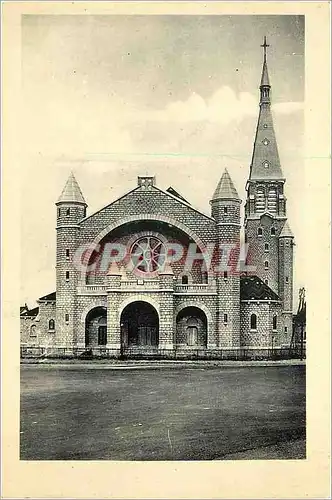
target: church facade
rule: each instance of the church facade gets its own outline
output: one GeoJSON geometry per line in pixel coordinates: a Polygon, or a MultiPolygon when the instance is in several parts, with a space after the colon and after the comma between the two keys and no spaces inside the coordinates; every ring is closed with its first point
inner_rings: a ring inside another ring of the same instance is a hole
{"type": "Polygon", "coordinates": [[[262,349],[291,345],[293,310],[293,254],[294,238],[288,224],[284,188],[285,180],[281,168],[271,112],[270,86],[264,43],[264,58],[260,89],[259,115],[246,193],[244,228],[247,260],[241,260],[240,239],[240,199],[228,171],[224,172],[211,198],[211,214],[205,214],[195,208],[171,187],[165,191],[159,188],[153,176],[140,176],[132,190],[91,216],[87,214],[87,204],[75,177],[71,174],[56,205],[56,291],[39,298],[37,307],[31,310],[26,306],[21,308],[21,344],[23,348],[42,347],[51,352],[63,348],[77,352],[89,351],[96,355],[108,353],[113,355],[175,352],[262,349]]]}

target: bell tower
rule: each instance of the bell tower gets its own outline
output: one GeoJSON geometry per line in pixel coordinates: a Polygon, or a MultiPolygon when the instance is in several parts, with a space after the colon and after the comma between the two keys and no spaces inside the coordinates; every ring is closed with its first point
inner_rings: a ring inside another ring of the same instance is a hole
{"type": "MultiPolygon", "coordinates": [[[[291,318],[292,310],[293,256],[293,237],[287,221],[286,206],[286,199],[284,193],[285,179],[282,172],[271,110],[271,86],[268,72],[267,57],[267,51],[268,45],[264,36],[262,73],[259,89],[260,93],[259,114],[249,176],[246,187],[247,195],[245,207],[245,239],[248,246],[248,252],[247,263],[255,268],[254,273],[264,281],[280,298],[283,304],[283,315],[287,314],[291,318]]],[[[285,331],[287,335],[291,329],[291,319],[288,319],[285,331]]]]}

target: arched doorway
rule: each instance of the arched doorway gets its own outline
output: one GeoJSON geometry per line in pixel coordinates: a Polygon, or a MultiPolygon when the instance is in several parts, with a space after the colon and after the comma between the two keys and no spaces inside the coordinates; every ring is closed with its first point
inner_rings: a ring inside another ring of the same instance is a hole
{"type": "Polygon", "coordinates": [[[85,324],[85,343],[86,347],[105,346],[107,343],[107,311],[105,307],[99,306],[101,307],[96,307],[90,310],[86,317],[85,324]]]}
{"type": "Polygon", "coordinates": [[[207,318],[204,312],[197,307],[191,306],[182,309],[178,314],[176,320],[176,344],[185,346],[198,348],[207,346],[207,318]]]}
{"type": "Polygon", "coordinates": [[[155,308],[147,302],[141,301],[135,301],[126,306],[122,312],[120,320],[123,347],[157,347],[159,342],[159,321],[158,314],[155,308]]]}

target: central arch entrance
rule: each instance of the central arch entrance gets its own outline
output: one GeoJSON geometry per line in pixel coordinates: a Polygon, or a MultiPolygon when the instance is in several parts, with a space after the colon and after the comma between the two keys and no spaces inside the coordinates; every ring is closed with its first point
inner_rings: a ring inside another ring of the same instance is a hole
{"type": "Polygon", "coordinates": [[[124,347],[157,347],[159,342],[159,318],[156,309],[149,303],[142,301],[136,301],[126,306],[122,312],[120,320],[122,343],[124,347]]]}

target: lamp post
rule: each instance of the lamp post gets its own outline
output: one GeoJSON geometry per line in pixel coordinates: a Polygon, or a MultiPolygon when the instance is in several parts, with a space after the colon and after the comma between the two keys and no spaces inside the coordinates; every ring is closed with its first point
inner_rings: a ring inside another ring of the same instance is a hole
{"type": "Polygon", "coordinates": [[[274,343],[275,337],[276,336],[272,335],[272,345],[271,356],[272,360],[274,356],[274,343]]]}

